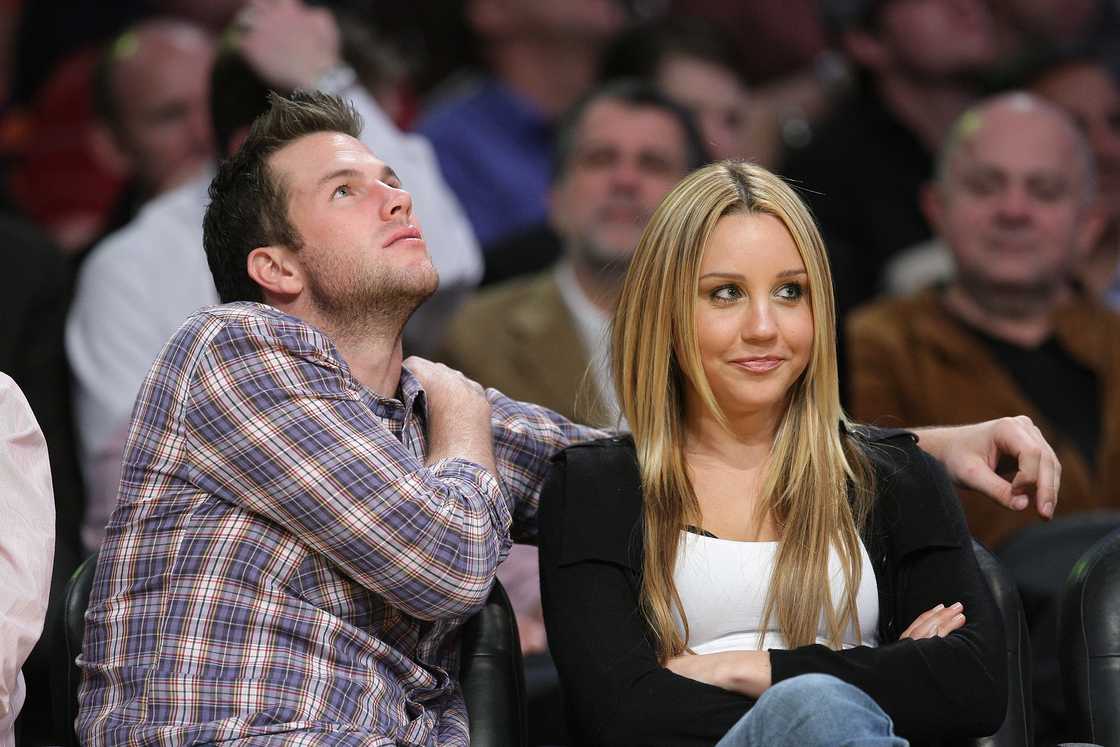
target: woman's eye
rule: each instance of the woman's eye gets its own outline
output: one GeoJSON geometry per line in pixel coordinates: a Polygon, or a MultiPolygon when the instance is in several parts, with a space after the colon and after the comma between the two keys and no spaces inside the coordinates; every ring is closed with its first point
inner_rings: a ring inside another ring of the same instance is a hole
{"type": "Polygon", "coordinates": [[[742,292],[737,286],[731,285],[725,285],[714,289],[710,292],[710,296],[713,300],[727,302],[733,301],[742,297],[742,292]]]}
{"type": "Polygon", "coordinates": [[[778,289],[777,294],[780,298],[787,300],[797,300],[803,297],[805,291],[800,283],[790,283],[782,286],[778,289]]]}

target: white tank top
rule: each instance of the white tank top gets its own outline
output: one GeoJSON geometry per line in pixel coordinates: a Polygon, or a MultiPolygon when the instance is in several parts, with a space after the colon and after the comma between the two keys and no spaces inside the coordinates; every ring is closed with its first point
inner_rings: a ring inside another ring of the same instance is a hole
{"type": "MultiPolygon", "coordinates": [[[[763,609],[779,542],[741,542],[708,537],[682,530],[674,573],[674,579],[689,625],[688,647],[699,654],[736,650],[788,649],[777,627],[776,617],[772,614],[768,630],[760,630],[763,609]]],[[[862,572],[857,598],[860,638],[858,642],[851,625],[842,638],[842,646],[847,649],[859,645],[877,646],[878,598],[874,572],[866,549],[861,541],[862,572]]],[[[839,599],[844,589],[844,577],[838,556],[834,550],[830,553],[829,572],[833,600],[839,599]]],[[[828,645],[828,635],[822,615],[816,642],[828,645]]],[[[678,630],[684,635],[680,617],[675,615],[678,630]]]]}

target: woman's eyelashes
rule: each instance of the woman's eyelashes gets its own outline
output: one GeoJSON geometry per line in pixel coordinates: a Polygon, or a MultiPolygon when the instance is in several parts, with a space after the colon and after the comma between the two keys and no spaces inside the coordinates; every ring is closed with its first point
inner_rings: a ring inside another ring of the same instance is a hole
{"type": "Polygon", "coordinates": [[[709,298],[716,303],[730,303],[735,301],[744,296],[743,292],[737,285],[731,284],[725,284],[713,288],[709,293],[709,298]]]}
{"type": "Polygon", "coordinates": [[[777,289],[776,294],[782,299],[790,301],[795,301],[801,299],[804,295],[805,290],[802,284],[798,282],[792,282],[784,284],[777,289]]]}
{"type": "MultiPolygon", "coordinates": [[[[718,304],[729,304],[746,297],[746,293],[738,284],[724,284],[711,289],[707,294],[711,301],[718,304]]],[[[775,297],[785,301],[799,301],[805,294],[805,288],[801,282],[788,282],[780,285],[774,289],[773,293],[775,297]]]]}

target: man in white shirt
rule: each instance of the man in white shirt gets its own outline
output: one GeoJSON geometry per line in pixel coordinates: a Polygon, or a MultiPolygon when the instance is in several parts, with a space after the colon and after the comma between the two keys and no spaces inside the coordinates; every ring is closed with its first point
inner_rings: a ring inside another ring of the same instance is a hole
{"type": "Polygon", "coordinates": [[[25,693],[21,667],[38,639],[43,627],[51,581],[55,530],[53,495],[46,441],[23,394],[10,377],[0,372],[0,516],[4,517],[0,524],[0,747],[14,747],[14,723],[23,705],[25,693]]]}
{"type": "MultiPolygon", "coordinates": [[[[91,550],[99,545],[116,497],[122,451],[135,395],[153,360],[184,319],[198,308],[219,302],[202,247],[202,219],[212,169],[146,205],[134,221],[97,245],[81,271],[67,327],[66,344],[76,379],[76,407],[87,493],[82,542],[91,550]]],[[[362,140],[396,168],[421,214],[441,217],[424,224],[432,259],[440,275],[441,292],[405,331],[409,352],[427,352],[422,343],[433,344],[444,319],[462,295],[477,284],[482,270],[480,251],[460,206],[441,177],[431,146],[421,137],[400,132],[359,84],[353,71],[340,62],[337,24],[328,11],[294,2],[257,6],[240,18],[239,56],[270,86],[278,88],[317,88],[349,98],[365,123],[362,140]]],[[[241,140],[215,105],[214,120],[225,153],[235,151],[241,140]]],[[[235,86],[224,68],[214,79],[214,100],[223,97],[222,86],[235,86]]],[[[223,65],[238,54],[225,52],[216,64],[223,65]]],[[[238,124],[246,131],[256,111],[238,124]]]]}

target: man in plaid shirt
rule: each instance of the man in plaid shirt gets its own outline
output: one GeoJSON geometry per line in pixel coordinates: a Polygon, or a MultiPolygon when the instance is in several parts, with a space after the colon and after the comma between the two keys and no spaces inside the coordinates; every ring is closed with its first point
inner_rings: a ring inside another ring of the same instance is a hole
{"type": "MultiPolygon", "coordinates": [[[[537,498],[552,454],[574,441],[599,435],[539,407],[513,401],[444,367],[415,358],[402,365],[400,332],[410,313],[436,289],[437,279],[407,194],[392,171],[356,139],[361,124],[345,103],[324,93],[275,98],[238,153],[222,165],[212,185],[203,243],[224,305],[199,311],[170,340],[146,377],[133,414],[117,507],[107,528],[87,617],[78,730],[84,745],[175,745],[231,741],[241,744],[468,745],[467,715],[456,677],[460,624],[485,603],[497,565],[509,549],[511,528],[532,538],[537,498]]],[[[982,463],[999,449],[1008,450],[1025,465],[1019,484],[1042,482],[1040,502],[1053,501],[1052,451],[1023,424],[1011,421],[922,434],[922,445],[946,459],[952,472],[998,481],[982,463]]]]}

